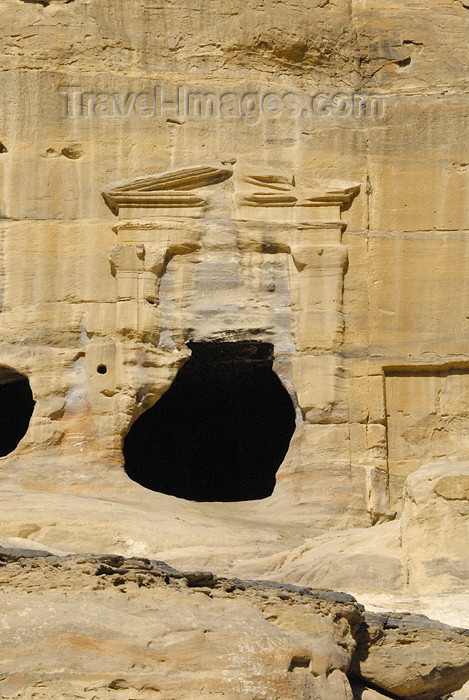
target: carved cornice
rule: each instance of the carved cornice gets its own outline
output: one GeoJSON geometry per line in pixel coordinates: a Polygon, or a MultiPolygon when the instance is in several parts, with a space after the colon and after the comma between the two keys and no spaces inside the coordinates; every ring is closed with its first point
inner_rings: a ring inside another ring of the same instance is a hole
{"type": "Polygon", "coordinates": [[[299,224],[319,222],[322,227],[329,222],[340,226],[340,212],[345,206],[350,204],[360,190],[360,185],[345,182],[317,180],[297,184],[294,175],[285,171],[270,169],[264,166],[237,165],[233,167],[230,160],[219,164],[200,166],[147,176],[111,185],[102,192],[105,202],[114,214],[126,217],[185,217],[216,216],[245,221],[258,221],[299,224]],[[212,187],[231,179],[229,186],[220,194],[212,193],[212,187]],[[278,209],[291,210],[283,215],[278,209]],[[224,217],[219,212],[224,207],[224,217]]]}
{"type": "Polygon", "coordinates": [[[175,208],[198,207],[206,205],[206,197],[195,190],[220,183],[232,176],[233,170],[230,165],[219,165],[215,166],[201,166],[139,178],[135,180],[115,183],[102,192],[102,196],[113,213],[118,215],[120,207],[133,208],[175,208]]]}
{"type": "Polygon", "coordinates": [[[314,187],[300,187],[296,185],[294,176],[287,177],[276,174],[269,175],[264,173],[253,174],[248,169],[241,177],[242,183],[237,198],[238,206],[259,206],[264,207],[269,206],[273,207],[280,206],[284,207],[301,206],[343,206],[350,203],[360,191],[360,185],[335,184],[327,182],[317,182],[314,187]]]}

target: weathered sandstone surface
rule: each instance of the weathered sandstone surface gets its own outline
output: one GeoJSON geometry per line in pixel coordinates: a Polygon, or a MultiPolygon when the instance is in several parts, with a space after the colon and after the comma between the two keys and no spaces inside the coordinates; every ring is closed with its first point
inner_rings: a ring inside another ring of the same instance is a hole
{"type": "Polygon", "coordinates": [[[469,456],[466,402],[468,395],[466,234],[468,224],[467,53],[468,10],[460,0],[434,0],[409,3],[293,1],[285,3],[229,2],[146,3],[79,0],[64,3],[0,0],[3,23],[0,119],[2,198],[1,347],[2,381],[19,389],[21,377],[28,377],[36,403],[28,428],[15,453],[25,461],[56,460],[85,467],[86,456],[105,465],[122,464],[122,441],[134,420],[162,396],[191,352],[188,343],[255,342],[272,344],[273,366],[296,407],[297,423],[289,452],[278,472],[276,489],[289,511],[297,510],[306,528],[366,526],[388,518],[399,502],[406,476],[433,457],[461,461],[469,456]],[[353,108],[349,96],[378,95],[378,101],[353,108]],[[224,94],[241,100],[241,107],[219,103],[224,94]]]}
{"type": "Polygon", "coordinates": [[[398,697],[428,699],[438,697],[454,690],[456,684],[463,685],[467,679],[469,664],[467,649],[469,630],[458,630],[442,624],[438,625],[424,617],[399,614],[380,615],[367,613],[365,615],[368,645],[361,661],[359,652],[356,657],[357,668],[356,672],[361,678],[391,694],[398,697]]]}
{"type": "Polygon", "coordinates": [[[469,4],[464,0],[144,0],[0,0],[0,545],[51,552],[47,558],[2,554],[0,697],[118,699],[225,697],[344,700],[389,697],[438,698],[464,682],[467,635],[418,618],[392,616],[387,609],[424,613],[456,627],[469,627],[469,470],[469,137],[469,4]],[[369,618],[353,600],[288,588],[292,585],[351,592],[379,617],[369,618]],[[213,570],[207,582],[177,572],[213,570]],[[271,581],[263,584],[238,583],[235,577],[271,581]],[[168,561],[169,570],[148,561],[168,561]]]}
{"type": "Polygon", "coordinates": [[[424,617],[367,614],[351,595],[259,581],[220,578],[207,571],[183,572],[149,559],[84,554],[59,557],[41,551],[0,548],[0,593],[3,611],[0,672],[1,698],[149,698],[288,698],[352,700],[352,687],[360,688],[360,680],[403,698],[414,697],[431,700],[460,687],[469,676],[469,631],[438,624],[424,617]],[[408,665],[409,653],[414,661],[408,665]]]}
{"type": "Polygon", "coordinates": [[[420,581],[425,580],[425,590],[429,592],[447,590],[466,592],[469,579],[469,561],[468,554],[469,532],[469,463],[443,464],[433,463],[414,472],[407,480],[402,519],[402,543],[404,558],[404,575],[410,588],[418,589],[420,581]]]}

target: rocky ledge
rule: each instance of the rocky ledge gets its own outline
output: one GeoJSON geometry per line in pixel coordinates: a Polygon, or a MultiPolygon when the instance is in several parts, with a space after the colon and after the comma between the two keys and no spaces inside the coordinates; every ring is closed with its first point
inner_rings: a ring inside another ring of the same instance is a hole
{"type": "Polygon", "coordinates": [[[207,571],[181,572],[159,561],[113,555],[79,554],[57,556],[38,550],[0,549],[1,640],[0,691],[1,699],[43,700],[60,699],[165,700],[219,698],[286,700],[345,700],[387,697],[435,700],[460,688],[469,677],[469,631],[444,625],[424,617],[407,614],[370,614],[349,594],[269,582],[218,577],[207,571]]]}

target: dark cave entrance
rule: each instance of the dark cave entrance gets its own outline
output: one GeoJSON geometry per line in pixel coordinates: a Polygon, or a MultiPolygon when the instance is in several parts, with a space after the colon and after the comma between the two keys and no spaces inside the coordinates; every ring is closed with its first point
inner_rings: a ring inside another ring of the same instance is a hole
{"type": "Polygon", "coordinates": [[[10,368],[0,366],[0,457],[5,456],[12,452],[27,432],[35,404],[28,379],[23,375],[10,368]]]}
{"type": "Polygon", "coordinates": [[[275,484],[275,475],[286,454],[295,426],[295,411],[290,397],[272,368],[273,348],[271,344],[252,342],[189,343],[192,355],[178,373],[172,385],[156,404],[140,416],[132,426],[124,441],[125,470],[130,478],[148,489],[194,501],[240,501],[265,498],[272,494],[275,484]]]}

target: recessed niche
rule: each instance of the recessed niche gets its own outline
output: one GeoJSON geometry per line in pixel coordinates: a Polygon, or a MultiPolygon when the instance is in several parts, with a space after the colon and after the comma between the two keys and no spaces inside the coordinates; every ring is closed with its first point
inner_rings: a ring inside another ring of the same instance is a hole
{"type": "Polygon", "coordinates": [[[400,370],[387,370],[385,376],[389,484],[392,506],[400,498],[405,480],[413,471],[432,460],[464,461],[469,459],[469,368],[432,366],[425,368],[412,368],[400,370]]]}
{"type": "Polygon", "coordinates": [[[275,475],[285,456],[295,428],[295,412],[291,398],[272,368],[273,348],[269,343],[245,342],[191,343],[192,356],[179,371],[172,385],[159,401],[136,420],[124,440],[125,469],[130,478],[149,489],[195,501],[240,501],[265,498],[272,494],[275,484],[275,475]]]}
{"type": "Polygon", "coordinates": [[[28,378],[16,371],[6,367],[0,367],[0,456],[6,456],[12,452],[27,432],[35,404],[28,378]]]}

